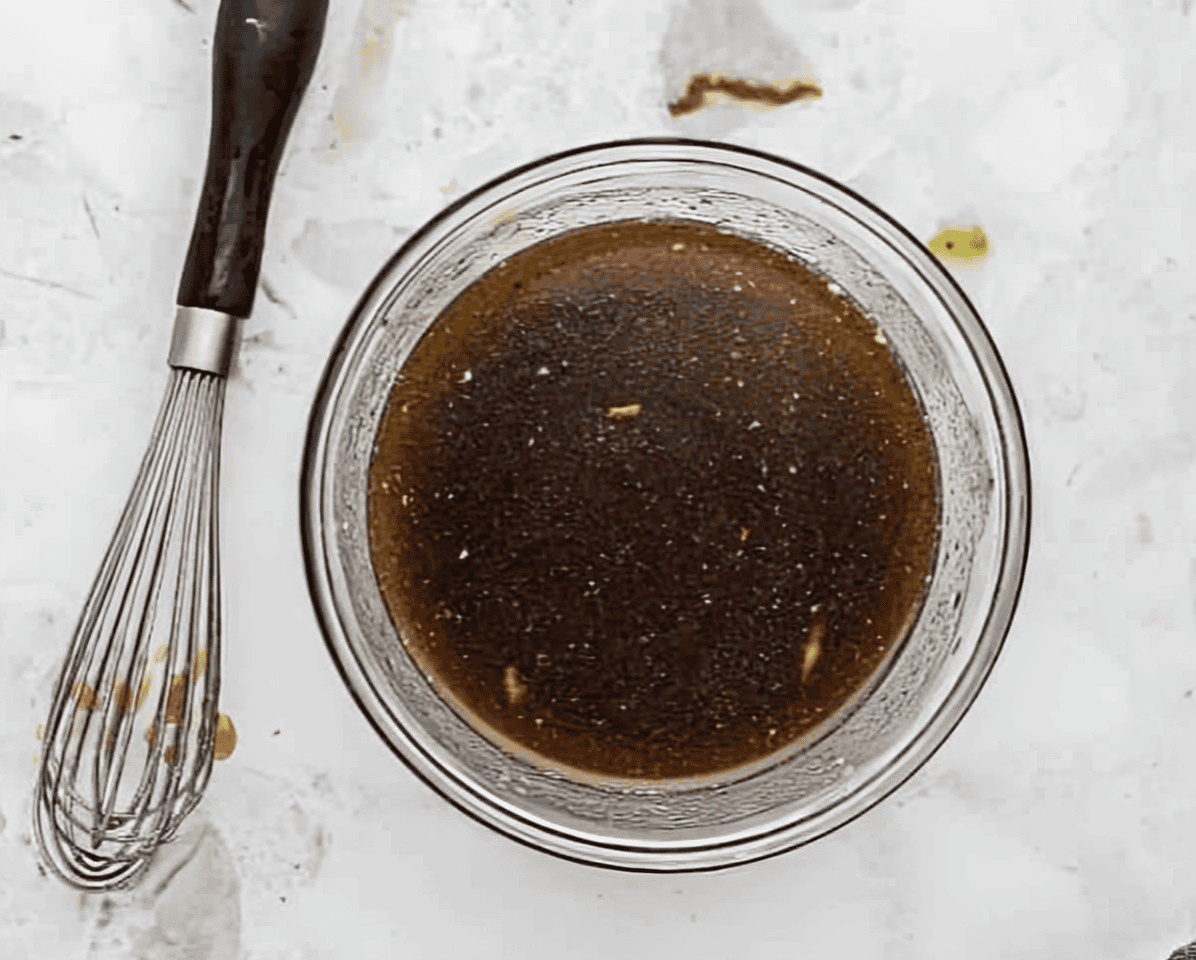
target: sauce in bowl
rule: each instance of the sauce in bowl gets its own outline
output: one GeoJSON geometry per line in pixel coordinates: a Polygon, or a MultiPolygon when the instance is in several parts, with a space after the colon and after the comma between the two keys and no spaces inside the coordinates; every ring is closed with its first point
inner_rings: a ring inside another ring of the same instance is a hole
{"type": "Polygon", "coordinates": [[[484,736],[541,764],[609,777],[651,779],[715,774],[771,756],[837,714],[886,662],[916,620],[935,561],[940,503],[935,444],[914,391],[876,323],[806,266],[754,241],[688,221],[626,221],[570,231],[517,253],[467,288],[436,320],[409,356],[389,396],[369,473],[369,547],[382,595],[399,635],[438,693],[484,736]]]}

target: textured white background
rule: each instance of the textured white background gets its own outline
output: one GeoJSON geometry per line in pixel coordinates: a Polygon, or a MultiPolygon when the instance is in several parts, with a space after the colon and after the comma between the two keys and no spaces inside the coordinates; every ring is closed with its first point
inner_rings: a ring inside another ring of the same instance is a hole
{"type": "Polygon", "coordinates": [[[206,155],[213,0],[64,0],[53,5],[7,4],[0,33],[0,952],[6,960],[140,957],[155,960],[356,960],[360,958],[814,958],[864,960],[1159,960],[1196,934],[1196,643],[1196,438],[1196,263],[1196,19],[1190,1],[712,0],[334,0],[319,67],[293,132],[275,193],[260,294],[226,404],[223,512],[229,635],[223,704],[241,733],[236,754],[217,768],[206,800],[166,860],[189,861],[166,885],[166,867],[132,895],[81,897],[39,872],[28,834],[36,738],[57,664],[144,447],[163,387],[172,306],[206,155]],[[957,273],[1004,355],[1027,421],[1036,487],[1032,554],[1022,604],[1003,655],[981,697],[943,750],[887,802],[828,838],[779,858],[720,874],[670,877],[613,874],[554,860],[499,837],[448,807],[396,762],[362,718],[334,672],[307,601],[298,534],[297,476],[307,412],[330,345],[367,281],[406,235],[455,196],[518,163],[585,142],[653,133],[714,137],[775,152],[844,180],[927,241],[944,225],[981,223],[993,246],[986,263],[957,273]],[[823,99],[767,111],[727,104],[675,121],[665,109],[691,72],[711,69],[782,81],[808,74],[825,88],[823,99]]]}

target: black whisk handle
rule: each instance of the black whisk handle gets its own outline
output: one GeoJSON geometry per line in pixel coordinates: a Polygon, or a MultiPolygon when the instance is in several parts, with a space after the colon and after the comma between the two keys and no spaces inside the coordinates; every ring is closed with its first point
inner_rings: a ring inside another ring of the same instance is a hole
{"type": "Polygon", "coordinates": [[[212,120],[205,179],[176,302],[181,306],[203,308],[239,318],[251,314],[261,261],[267,216],[274,179],[298,105],[313,72],[323,34],[328,0],[222,0],[217,17],[214,46],[212,120]]]}

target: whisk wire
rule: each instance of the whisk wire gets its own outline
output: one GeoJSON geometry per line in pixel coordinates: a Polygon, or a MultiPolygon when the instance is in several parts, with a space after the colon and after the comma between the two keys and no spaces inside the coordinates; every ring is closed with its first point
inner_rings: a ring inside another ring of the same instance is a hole
{"type": "MultiPolygon", "coordinates": [[[[194,406],[189,401],[188,378],[180,376],[168,399],[175,415],[168,422],[168,443],[162,460],[169,468],[157,474],[150,488],[151,508],[141,529],[134,528],[137,546],[129,563],[129,570],[133,573],[123,592],[114,623],[114,642],[105,648],[123,657],[131,627],[134,631],[132,657],[145,648],[152,633],[177,522],[175,507],[181,489],[186,488],[187,457],[182,454],[194,446],[192,421],[195,416],[194,406]],[[176,421],[181,414],[182,424],[176,421]]],[[[93,810],[92,845],[98,847],[101,835],[117,826],[114,812],[124,764],[101,763],[102,751],[93,752],[93,810]]],[[[114,688],[114,677],[105,673],[102,664],[99,680],[102,689],[114,688]]],[[[157,764],[145,765],[151,774],[157,764]]],[[[114,704],[114,697],[108,700],[109,712],[114,704]]],[[[135,802],[132,810],[140,809],[135,802]]]]}
{"type": "Polygon", "coordinates": [[[160,439],[169,434],[177,389],[173,378],[160,410],[152,437],[117,529],[86,602],[73,638],[71,653],[57,688],[47,736],[46,760],[54,759],[54,746],[65,736],[64,753],[58,764],[53,788],[69,805],[62,812],[78,830],[95,829],[96,819],[86,824],[77,811],[92,809],[74,787],[78,777],[78,767],[89,736],[95,702],[104,687],[102,678],[93,687],[84,680],[76,680],[71,690],[67,688],[69,677],[91,678],[93,660],[97,649],[102,649],[101,676],[114,644],[97,647],[94,641],[111,609],[114,598],[120,598],[117,608],[117,643],[123,639],[119,634],[120,611],[128,605],[129,583],[120,592],[113,589],[127,561],[129,543],[138,544],[138,553],[145,546],[144,527],[149,518],[137,509],[144,500],[145,488],[166,470],[171,461],[160,456],[160,439]],[[69,731],[62,731],[65,705],[71,701],[69,731]],[[71,786],[69,790],[63,790],[63,777],[71,786]]]}
{"type": "Polygon", "coordinates": [[[63,669],[54,688],[35,800],[34,829],[46,863],[67,882],[81,889],[105,889],[132,883],[148,864],[148,857],[161,841],[169,838],[196,803],[210,775],[220,675],[221,609],[217,496],[225,377],[191,369],[174,369],[128,499],[80,615],[63,669]],[[135,741],[136,720],[160,661],[163,665],[143,748],[135,741]],[[125,775],[134,757],[144,759],[138,776],[125,775]],[[155,654],[154,637],[163,637],[155,654]]]}
{"type": "MultiPolygon", "coordinates": [[[[218,498],[215,494],[219,483],[220,459],[220,443],[209,441],[203,445],[207,456],[201,468],[202,484],[200,499],[201,517],[199,528],[205,535],[197,536],[195,566],[201,573],[194,581],[198,587],[192,606],[192,636],[199,636],[199,622],[206,621],[208,635],[213,638],[215,646],[220,647],[222,624],[218,532],[218,498]]],[[[219,660],[209,660],[206,664],[207,674],[203,692],[198,739],[202,743],[213,743],[216,730],[220,669],[219,660]]],[[[203,792],[210,777],[213,758],[211,751],[204,751],[199,763],[188,765],[192,781],[186,795],[193,798],[192,805],[203,792]]],[[[213,420],[218,423],[222,418],[224,394],[221,390],[214,398],[215,412],[213,420]]],[[[184,816],[186,811],[180,811],[177,816],[184,816]]]]}
{"type": "MultiPolygon", "coordinates": [[[[175,385],[173,377],[168,392],[159,410],[150,442],[140,464],[133,489],[124,507],[113,538],[106,551],[99,570],[87,596],[69,647],[65,665],[57,680],[52,697],[55,708],[51,713],[45,734],[47,742],[54,742],[66,714],[56,706],[73,695],[82,694],[82,690],[67,690],[71,678],[87,674],[90,662],[85,665],[80,662],[94,653],[94,648],[88,642],[97,622],[112,599],[111,589],[120,567],[120,561],[126,550],[130,532],[138,520],[137,504],[142,500],[144,488],[155,469],[165,469],[165,463],[156,456],[158,444],[172,410],[171,397],[175,385]]],[[[71,712],[71,725],[77,722],[80,710],[71,712]]]]}
{"type": "MultiPolygon", "coordinates": [[[[196,605],[207,572],[201,560],[203,537],[196,535],[196,529],[202,523],[204,498],[195,483],[188,483],[184,502],[182,549],[191,553],[179,564],[170,631],[170,650],[180,650],[180,639],[185,636],[185,646],[181,658],[182,669],[176,673],[172,661],[170,694],[173,698],[176,689],[187,689],[197,671],[197,652],[195,642],[201,628],[196,605]]],[[[188,793],[176,794],[186,766],[186,751],[192,718],[193,698],[184,696],[173,716],[167,715],[167,723],[174,719],[176,724],[171,741],[164,749],[168,768],[166,789],[169,795],[181,796],[185,809],[188,793]]],[[[175,810],[163,805],[159,817],[168,821],[175,816],[175,810]]],[[[204,461],[208,454],[205,448],[205,454],[195,465],[195,472],[202,477],[204,461]]],[[[202,420],[188,424],[189,430],[203,430],[202,420]]],[[[177,816],[186,814],[184,809],[177,816]]],[[[168,711],[172,707],[168,699],[168,711]]]]}

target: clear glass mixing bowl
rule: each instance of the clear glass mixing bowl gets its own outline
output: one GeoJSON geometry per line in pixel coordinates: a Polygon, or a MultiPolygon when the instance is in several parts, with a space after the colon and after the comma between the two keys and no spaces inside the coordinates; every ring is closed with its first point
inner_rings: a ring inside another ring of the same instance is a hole
{"type": "Polygon", "coordinates": [[[775,854],[820,837],[880,801],[920,766],[946,738],[981,689],[1009,628],[1024,570],[1029,522],[1029,473],[1024,435],[1013,392],[995,348],[967,298],[924,246],[876,207],[826,177],[779,158],[732,146],[682,140],[640,140],[602,144],[559,154],[512,171],[456,202],[412,237],[380,273],[351,316],[332,352],[311,415],[301,481],[303,542],[311,596],[331,653],[350,690],[379,733],[414,772],[460,809],[515,839],[550,853],[595,865],[662,872],[724,867],[775,854]],[[477,732],[437,695],[405,650],[384,605],[372,567],[367,532],[367,477],[377,429],[394,379],[416,342],[457,294],[497,263],[531,244],[576,227],[626,219],[683,219],[716,225],[793,255],[840,288],[878,323],[921,399],[938,449],[942,510],[938,556],[925,605],[904,642],[856,700],[805,740],[761,768],[704,779],[631,782],[568,775],[503,750],[477,732]]]}

